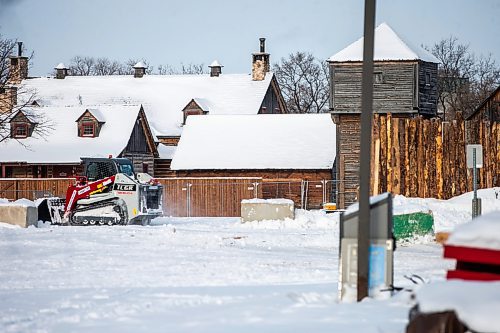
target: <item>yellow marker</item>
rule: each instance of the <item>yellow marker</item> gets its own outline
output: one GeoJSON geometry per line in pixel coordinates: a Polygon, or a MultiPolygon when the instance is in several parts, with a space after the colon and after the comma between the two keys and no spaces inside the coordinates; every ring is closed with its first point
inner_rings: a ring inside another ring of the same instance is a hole
{"type": "Polygon", "coordinates": [[[134,216],[137,215],[137,209],[135,208],[133,208],[133,214],[134,216]]]}

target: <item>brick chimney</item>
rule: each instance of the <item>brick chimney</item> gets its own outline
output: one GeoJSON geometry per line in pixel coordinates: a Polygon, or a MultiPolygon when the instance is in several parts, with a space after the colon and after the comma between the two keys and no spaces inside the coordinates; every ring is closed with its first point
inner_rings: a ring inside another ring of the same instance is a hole
{"type": "Polygon", "coordinates": [[[28,57],[22,56],[22,42],[17,42],[18,46],[18,56],[10,56],[9,78],[8,83],[13,84],[19,84],[23,80],[28,77],[28,57]]]}
{"type": "Polygon", "coordinates": [[[252,55],[252,80],[256,81],[260,81],[265,79],[265,75],[270,69],[270,54],[265,52],[265,38],[260,38],[260,52],[254,53],[252,55]]]}
{"type": "Polygon", "coordinates": [[[222,75],[222,68],[223,66],[216,60],[215,60],[208,66],[210,69],[210,77],[218,77],[221,73],[222,75]]]}
{"type": "Polygon", "coordinates": [[[141,61],[140,61],[133,66],[134,70],[134,77],[137,78],[142,78],[145,74],[146,69],[146,65],[141,61]]]}
{"type": "Polygon", "coordinates": [[[68,74],[68,69],[63,63],[59,63],[54,69],[56,70],[56,79],[64,79],[68,74]]]}

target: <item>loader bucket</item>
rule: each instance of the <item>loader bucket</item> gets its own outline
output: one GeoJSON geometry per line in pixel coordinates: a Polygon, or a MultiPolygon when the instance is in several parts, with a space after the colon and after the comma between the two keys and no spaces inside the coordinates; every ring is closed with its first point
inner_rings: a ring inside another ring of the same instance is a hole
{"type": "Polygon", "coordinates": [[[64,213],[65,201],[66,200],[55,197],[51,198],[46,198],[41,201],[38,206],[38,221],[49,222],[52,224],[60,224],[64,221],[61,220],[64,213]]]}

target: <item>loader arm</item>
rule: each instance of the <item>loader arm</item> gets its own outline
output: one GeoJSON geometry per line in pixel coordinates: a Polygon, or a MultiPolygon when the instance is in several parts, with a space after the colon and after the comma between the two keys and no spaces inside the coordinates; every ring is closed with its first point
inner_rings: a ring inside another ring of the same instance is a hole
{"type": "Polygon", "coordinates": [[[79,181],[73,185],[69,186],[66,193],[66,201],[64,213],[64,218],[68,218],[69,215],[74,209],[78,200],[84,198],[88,198],[92,194],[97,192],[101,192],[110,185],[114,184],[115,180],[115,175],[92,182],[88,182],[84,181],[79,181]]]}

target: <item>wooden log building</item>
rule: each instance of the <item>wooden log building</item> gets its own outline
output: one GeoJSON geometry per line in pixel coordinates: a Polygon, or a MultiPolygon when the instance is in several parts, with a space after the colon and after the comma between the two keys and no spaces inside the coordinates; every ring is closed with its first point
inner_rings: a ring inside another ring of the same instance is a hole
{"type": "MultiPolygon", "coordinates": [[[[392,114],[392,118],[409,118],[419,116],[429,118],[437,115],[437,74],[438,60],[431,54],[422,48],[413,46],[401,38],[388,24],[384,23],[375,29],[373,112],[377,114],[392,114]]],[[[357,194],[359,183],[360,123],[361,103],[361,87],[363,38],[357,41],[334,55],[328,60],[330,71],[330,110],[337,125],[337,178],[339,182],[341,197],[340,207],[344,207],[357,200],[357,194]]],[[[379,141],[375,145],[384,146],[387,142],[379,141]]],[[[392,154],[397,152],[383,150],[382,153],[392,154]]],[[[390,170],[381,177],[386,177],[390,170]]]]}
{"type": "MultiPolygon", "coordinates": [[[[134,65],[134,75],[88,76],[72,76],[67,67],[61,63],[55,67],[56,77],[28,78],[28,59],[20,53],[10,59],[10,77],[8,85],[0,91],[0,112],[10,112],[11,108],[26,104],[25,96],[17,96],[18,86],[27,91],[36,91],[36,96],[30,105],[37,106],[41,109],[45,107],[80,107],[99,108],[109,105],[142,105],[158,148],[158,156],[154,157],[154,163],[148,162],[148,172],[160,177],[173,176],[170,164],[186,120],[189,115],[262,114],[277,114],[286,113],[286,107],[277,81],[270,69],[270,56],[265,49],[265,38],[260,38],[260,51],[252,54],[252,74],[223,74],[222,65],[215,61],[210,65],[210,74],[188,75],[146,75],[144,64],[140,62],[134,65]]],[[[21,135],[25,129],[22,125],[16,128],[21,135]]],[[[128,140],[129,133],[116,132],[116,135],[126,135],[128,140]]]]}

